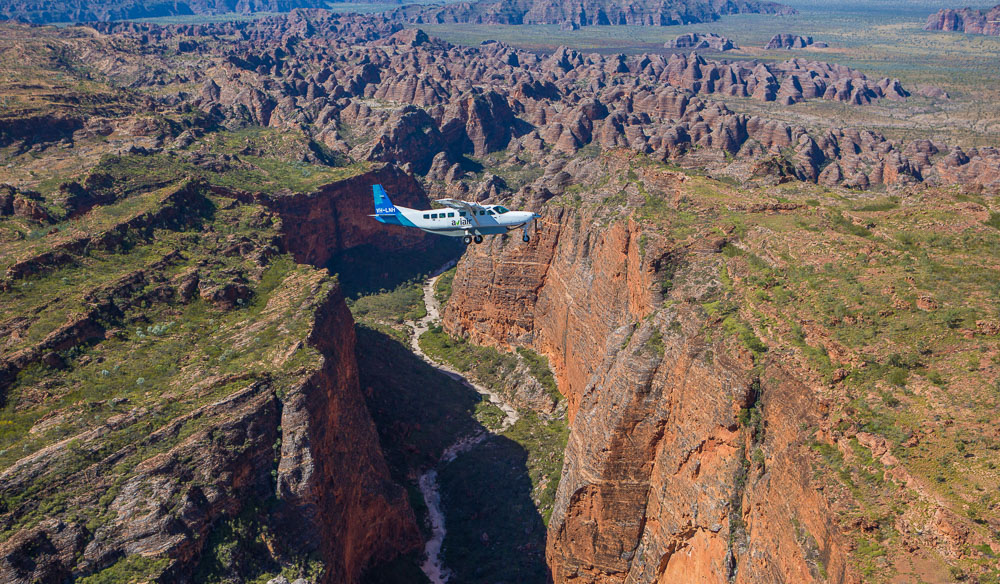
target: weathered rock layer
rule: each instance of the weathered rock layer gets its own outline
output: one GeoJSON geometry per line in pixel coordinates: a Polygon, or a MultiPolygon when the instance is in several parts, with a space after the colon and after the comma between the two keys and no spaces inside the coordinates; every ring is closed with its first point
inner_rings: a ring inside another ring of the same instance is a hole
{"type": "Polygon", "coordinates": [[[722,241],[714,235],[681,248],[654,229],[626,217],[607,223],[600,209],[544,208],[541,234],[529,245],[499,242],[471,250],[461,262],[444,321],[451,332],[489,345],[530,345],[548,356],[570,405],[571,433],[549,535],[547,555],[555,582],[766,582],[819,580],[814,554],[820,553],[830,582],[854,582],[845,557],[847,549],[838,532],[830,527],[831,511],[810,482],[808,453],[798,425],[812,415],[816,397],[792,374],[775,364],[755,373],[748,353],[706,337],[717,323],[705,322],[698,303],[716,287],[722,241]],[[768,432],[747,430],[739,420],[740,411],[761,411],[768,432]],[[821,542],[821,551],[804,550],[792,525],[802,525],[821,542]],[[766,476],[748,462],[751,450],[761,447],[770,454],[766,476]],[[673,274],[668,304],[663,304],[661,281],[673,274]]]}
{"type": "Polygon", "coordinates": [[[1000,4],[988,10],[979,10],[970,8],[958,9],[944,9],[928,17],[924,30],[934,30],[963,32],[969,34],[976,34],[1000,36],[1000,4]]]}

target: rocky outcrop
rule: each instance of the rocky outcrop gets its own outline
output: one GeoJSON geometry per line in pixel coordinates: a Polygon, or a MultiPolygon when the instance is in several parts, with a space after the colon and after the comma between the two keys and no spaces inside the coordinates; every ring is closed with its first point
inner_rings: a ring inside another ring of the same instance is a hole
{"type": "MultiPolygon", "coordinates": [[[[95,510],[103,504],[113,521],[93,529],[56,513],[33,527],[16,532],[0,546],[0,574],[5,582],[58,582],[71,573],[91,573],[116,563],[127,553],[171,558],[167,571],[174,581],[188,581],[214,525],[276,495],[282,500],[271,519],[263,516],[283,538],[281,553],[318,554],[327,566],[327,582],[355,581],[369,562],[391,558],[420,544],[415,521],[401,487],[391,481],[359,389],[353,349],[353,322],[339,293],[334,293],[318,309],[311,342],[323,355],[320,367],[279,398],[267,379],[252,382],[217,402],[177,419],[136,443],[67,477],[58,487],[71,493],[95,475],[110,483],[112,465],[151,444],[170,444],[182,428],[196,425],[202,428],[162,454],[145,461],[99,503],[105,487],[75,497],[77,508],[95,510]],[[274,444],[282,444],[276,464],[274,444]]],[[[47,473],[56,472],[73,453],[72,445],[61,443],[20,461],[0,475],[0,490],[8,497],[34,484],[47,473]]],[[[73,438],[99,453],[114,431],[136,424],[148,424],[148,413],[134,412],[73,438]]]]}
{"type": "MultiPolygon", "coordinates": [[[[421,538],[403,488],[392,481],[358,384],[353,321],[338,287],[324,270],[276,268],[271,284],[261,285],[262,274],[282,244],[270,212],[248,200],[219,208],[209,202],[209,185],[193,181],[123,203],[130,212],[101,233],[51,233],[36,244],[49,251],[32,256],[44,269],[31,269],[35,282],[60,278],[46,273],[72,263],[86,264],[96,255],[117,252],[116,264],[82,286],[81,309],[39,298],[46,310],[67,312],[40,341],[33,340],[35,319],[0,324],[11,335],[0,352],[0,396],[23,413],[43,408],[48,414],[25,435],[48,438],[7,462],[0,476],[0,525],[8,535],[0,545],[0,580],[13,583],[52,582],[98,573],[139,556],[149,558],[142,575],[180,582],[193,582],[237,516],[253,516],[254,529],[270,533],[265,551],[255,550],[260,570],[314,559],[323,563],[325,582],[356,582],[366,566],[418,548],[421,538]],[[91,373],[105,382],[108,399],[84,401],[98,417],[76,426],[75,401],[67,406],[16,374],[35,362],[72,375],[89,365],[120,359],[113,351],[131,328],[135,343],[162,338],[175,323],[149,323],[149,315],[186,314],[185,326],[196,316],[182,312],[200,295],[205,300],[206,324],[188,329],[185,349],[171,357],[185,370],[151,370],[125,378],[111,362],[91,373]],[[250,329],[237,325],[226,334],[227,356],[210,360],[216,340],[204,332],[217,319],[244,309],[254,300],[262,302],[250,329]],[[191,245],[150,263],[136,262],[132,254],[150,249],[169,234],[190,237],[191,245]],[[234,227],[217,216],[244,204],[253,227],[240,236],[218,237],[214,227],[234,227]],[[261,358],[232,371],[224,365],[232,353],[259,346],[261,358]],[[129,389],[151,385],[143,397],[129,389]]],[[[363,221],[341,202],[339,245],[365,244],[348,224],[363,221]]],[[[375,174],[390,182],[392,174],[375,174]]],[[[14,296],[3,290],[5,303],[14,296]]]]}
{"type": "Polygon", "coordinates": [[[378,436],[360,390],[354,348],[354,322],[341,297],[335,297],[320,309],[309,341],[324,355],[323,367],[318,374],[284,399],[281,414],[281,458],[278,464],[277,494],[298,511],[283,518],[291,541],[302,540],[304,550],[314,546],[321,553],[327,567],[325,582],[355,582],[370,564],[386,561],[420,546],[421,538],[404,490],[390,478],[389,471],[378,443],[378,436]]]}
{"type": "Polygon", "coordinates": [[[697,307],[718,272],[719,242],[710,237],[682,247],[627,217],[604,224],[599,207],[586,210],[545,207],[540,235],[529,245],[494,244],[471,250],[459,265],[444,320],[450,331],[488,345],[530,345],[549,357],[570,406],[571,433],[549,533],[547,557],[555,582],[725,582],[820,581],[793,525],[804,526],[820,543],[829,582],[853,582],[846,559],[847,545],[830,525],[832,512],[808,479],[808,452],[797,424],[813,414],[815,397],[789,372],[770,367],[759,382],[747,353],[707,339],[714,324],[705,322],[697,307]],[[738,412],[753,408],[763,413],[768,434],[756,434],[741,425],[738,412]],[[750,452],[757,447],[775,453],[766,478],[749,465],[750,452]],[[663,274],[673,274],[669,305],[660,304],[663,274]]]}
{"type": "MultiPolygon", "coordinates": [[[[40,238],[31,258],[33,282],[62,280],[49,272],[116,252],[114,266],[87,272],[79,307],[42,298],[36,311],[67,312],[44,336],[34,329],[38,318],[0,322],[6,337],[0,355],[0,397],[23,413],[43,408],[47,415],[26,436],[45,439],[6,463],[0,477],[0,526],[9,535],[0,545],[0,580],[13,583],[57,582],[101,572],[134,569],[147,578],[182,582],[201,581],[201,570],[247,570],[235,557],[253,553],[255,574],[320,561],[324,582],[355,582],[366,568],[416,549],[422,540],[404,490],[391,478],[359,386],[353,322],[337,284],[325,270],[270,262],[283,248],[314,262],[340,250],[384,241],[367,231],[371,179],[397,187],[403,198],[419,197],[420,189],[405,191],[407,176],[392,166],[363,175],[364,187],[330,185],[312,196],[325,201],[326,216],[299,217],[295,202],[224,189],[193,181],[122,202],[125,213],[104,231],[81,237],[76,228],[40,238]],[[89,375],[102,379],[109,398],[83,401],[95,417],[78,426],[77,401],[67,405],[16,373],[35,362],[68,375],[108,360],[89,375]],[[183,350],[171,355],[171,368],[119,372],[121,341],[172,343],[171,334],[184,335],[183,350]],[[184,237],[190,244],[151,263],[134,259],[170,237],[184,237]],[[214,323],[245,311],[255,301],[260,309],[227,330],[222,346],[212,333],[214,323]],[[310,226],[318,237],[297,239],[282,229],[294,220],[310,226]],[[232,523],[239,517],[254,517],[243,529],[250,540],[232,539],[232,523]],[[249,350],[260,352],[234,369],[227,361],[249,350]],[[183,320],[186,332],[174,333],[164,314],[183,320]],[[224,567],[214,567],[221,544],[229,545],[224,567]],[[197,301],[207,313],[185,313],[197,301]],[[248,549],[259,536],[261,549],[248,549]],[[149,387],[143,396],[131,392],[149,387]],[[139,567],[129,563],[147,557],[139,567]]],[[[109,201],[100,199],[76,226],[92,224],[109,201]]],[[[2,289],[3,301],[34,302],[2,289]]],[[[405,239],[392,240],[397,249],[413,243],[405,239]]]]}
{"type": "Polygon", "coordinates": [[[49,0],[19,0],[4,5],[0,11],[0,18],[41,24],[57,22],[80,22],[103,21],[201,14],[219,14],[233,12],[247,14],[255,12],[286,12],[295,8],[323,7],[324,3],[311,0],[240,0],[232,1],[210,0],[187,0],[180,2],[138,2],[134,0],[76,0],[69,2],[56,2],[49,0]]]}
{"type": "Polygon", "coordinates": [[[409,105],[394,113],[390,119],[385,122],[378,137],[374,140],[366,157],[369,160],[400,164],[411,164],[418,173],[424,174],[429,170],[433,157],[445,147],[444,139],[434,120],[422,109],[409,105]]]}
{"type": "Polygon", "coordinates": [[[970,8],[958,9],[944,9],[928,17],[924,30],[933,31],[938,30],[963,32],[969,34],[976,34],[1000,36],[1000,4],[988,10],[979,10],[970,8]]]}
{"type": "Polygon", "coordinates": [[[738,49],[738,48],[732,40],[714,33],[700,34],[702,33],[686,33],[664,44],[664,48],[673,49],[680,49],[703,50],[707,49],[721,52],[738,49]]]}
{"type": "Polygon", "coordinates": [[[662,26],[714,21],[721,16],[744,13],[785,14],[794,13],[793,9],[774,2],[702,0],[671,0],[667,2],[630,2],[595,0],[573,3],[560,0],[480,0],[476,2],[460,2],[429,8],[410,6],[399,9],[393,13],[394,17],[417,23],[533,24],[559,24],[571,28],[592,25],[639,25],[662,26]]]}
{"type": "Polygon", "coordinates": [[[459,97],[446,108],[441,119],[441,132],[451,151],[455,153],[470,153],[477,157],[505,148],[519,125],[516,121],[507,99],[502,95],[494,91],[483,94],[478,93],[459,97]]]}
{"type": "Polygon", "coordinates": [[[829,45],[825,43],[815,43],[811,36],[806,37],[798,35],[784,33],[775,35],[771,39],[764,48],[765,50],[786,49],[800,49],[809,47],[820,48],[825,48],[829,45]]]}
{"type": "MultiPolygon", "coordinates": [[[[97,24],[97,29],[164,46],[195,36],[230,35],[244,40],[223,50],[203,50],[203,58],[219,60],[218,67],[184,73],[189,79],[200,76],[201,90],[187,97],[209,126],[212,120],[231,119],[242,123],[299,129],[331,151],[360,160],[391,161],[449,186],[445,196],[468,196],[467,172],[477,168],[466,156],[478,157],[507,151],[513,164],[528,155],[541,166],[593,144],[605,149],[623,147],[681,164],[752,167],[759,176],[780,168],[782,176],[859,188],[910,182],[940,183],[959,176],[987,189],[993,188],[991,151],[982,151],[976,164],[942,174],[932,157],[909,158],[908,144],[866,131],[845,128],[809,129],[736,113],[710,98],[715,95],[743,97],[786,105],[822,98],[861,107],[880,99],[905,100],[911,92],[896,79],[874,79],[845,66],[803,59],[780,62],[717,61],[692,53],[635,56],[587,54],[563,47],[546,56],[490,41],[476,47],[456,47],[415,30],[401,32],[399,21],[387,16],[343,16],[321,11],[297,11],[287,15],[248,22],[160,27],[130,23],[97,24]]],[[[174,78],[141,75],[140,87],[155,87],[174,78]]],[[[946,144],[935,144],[939,152],[950,150],[946,144]]],[[[120,67],[106,74],[123,75],[120,67]]]]}

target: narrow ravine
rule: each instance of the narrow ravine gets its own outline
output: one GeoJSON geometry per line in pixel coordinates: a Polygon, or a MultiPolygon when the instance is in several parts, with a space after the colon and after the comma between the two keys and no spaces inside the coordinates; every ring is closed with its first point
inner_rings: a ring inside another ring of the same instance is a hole
{"type": "Polygon", "coordinates": [[[508,428],[518,420],[518,412],[499,395],[483,386],[467,379],[463,374],[446,364],[437,362],[424,353],[419,345],[419,338],[432,324],[440,319],[440,308],[434,293],[436,283],[443,273],[453,266],[453,261],[438,269],[423,286],[423,298],[427,314],[419,320],[406,322],[412,328],[411,347],[414,354],[439,371],[482,395],[503,411],[505,416],[501,427],[495,432],[485,429],[461,437],[444,450],[436,466],[423,473],[419,479],[419,488],[428,510],[432,534],[425,546],[426,557],[421,568],[432,584],[445,584],[451,575],[441,559],[441,549],[446,533],[446,526],[437,479],[438,471],[462,453],[470,450],[494,433],[498,433],[508,428]]]}

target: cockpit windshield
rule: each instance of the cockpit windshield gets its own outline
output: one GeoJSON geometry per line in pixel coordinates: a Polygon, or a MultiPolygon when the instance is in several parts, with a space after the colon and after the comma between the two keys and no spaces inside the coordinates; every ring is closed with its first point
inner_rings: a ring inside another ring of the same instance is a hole
{"type": "Polygon", "coordinates": [[[498,214],[503,214],[509,212],[509,210],[502,206],[496,206],[492,209],[498,214]]]}

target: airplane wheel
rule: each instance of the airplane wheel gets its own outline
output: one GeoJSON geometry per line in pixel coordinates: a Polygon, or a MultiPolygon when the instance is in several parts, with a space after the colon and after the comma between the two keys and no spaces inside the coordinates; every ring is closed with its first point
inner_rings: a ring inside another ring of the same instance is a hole
{"type": "Polygon", "coordinates": [[[469,235],[464,235],[463,240],[464,244],[467,245],[471,244],[473,240],[473,237],[469,235]]]}
{"type": "Polygon", "coordinates": [[[484,238],[482,235],[479,235],[477,234],[474,239],[474,240],[476,244],[480,244],[483,242],[484,238]]]}
{"type": "Polygon", "coordinates": [[[530,239],[529,235],[525,233],[522,238],[522,241],[526,243],[530,241],[530,239]]]}

